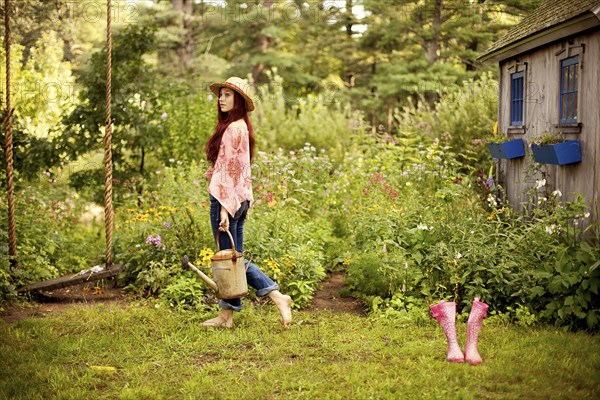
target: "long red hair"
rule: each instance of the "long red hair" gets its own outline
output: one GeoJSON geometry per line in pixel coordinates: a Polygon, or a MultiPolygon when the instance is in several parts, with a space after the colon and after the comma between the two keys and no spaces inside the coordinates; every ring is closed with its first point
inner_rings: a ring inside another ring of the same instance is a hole
{"type": "Polygon", "coordinates": [[[218,121],[214,132],[206,144],[205,150],[207,158],[213,166],[218,157],[222,137],[226,129],[231,123],[240,119],[244,120],[247,126],[249,134],[250,160],[253,161],[255,140],[252,126],[249,119],[245,100],[238,92],[234,90],[234,104],[232,109],[228,112],[223,112],[220,110],[219,101],[217,101],[218,121]]]}

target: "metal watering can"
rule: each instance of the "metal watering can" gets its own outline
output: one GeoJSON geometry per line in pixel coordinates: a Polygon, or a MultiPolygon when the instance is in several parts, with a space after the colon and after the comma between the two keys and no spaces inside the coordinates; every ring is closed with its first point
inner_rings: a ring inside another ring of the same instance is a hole
{"type": "MultiPolygon", "coordinates": [[[[244,255],[235,250],[235,244],[231,233],[227,231],[232,244],[233,248],[220,251],[219,238],[221,231],[218,231],[216,239],[217,247],[217,253],[211,259],[211,264],[214,281],[189,262],[187,255],[183,255],[183,267],[188,267],[198,275],[214,291],[219,299],[231,299],[243,297],[248,294],[248,289],[246,277],[246,268],[244,262],[244,255]]],[[[247,264],[250,265],[250,259],[247,264]]]]}

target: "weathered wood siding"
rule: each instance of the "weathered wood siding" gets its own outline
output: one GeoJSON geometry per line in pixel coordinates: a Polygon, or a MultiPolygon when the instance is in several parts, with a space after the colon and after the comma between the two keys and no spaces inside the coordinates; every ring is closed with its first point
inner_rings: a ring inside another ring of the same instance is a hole
{"type": "MultiPolygon", "coordinates": [[[[591,221],[600,222],[600,37],[600,29],[568,39],[573,47],[584,43],[584,53],[580,56],[581,68],[579,72],[578,122],[582,123],[581,133],[563,133],[566,139],[580,139],[582,155],[582,162],[574,165],[557,166],[543,164],[549,192],[558,189],[563,193],[563,200],[572,200],[577,192],[585,196],[588,207],[592,215],[591,221]]],[[[510,125],[510,76],[517,64],[522,66],[526,63],[526,69],[524,117],[525,133],[508,134],[515,138],[523,138],[528,147],[531,139],[545,131],[554,132],[559,121],[560,60],[566,57],[556,55],[568,42],[565,40],[500,63],[499,110],[499,126],[500,132],[506,133],[510,125]]],[[[500,160],[497,165],[498,178],[506,189],[508,198],[513,207],[520,209],[522,204],[528,198],[525,194],[541,176],[528,171],[534,159],[529,148],[524,158],[513,160],[500,160]]]]}

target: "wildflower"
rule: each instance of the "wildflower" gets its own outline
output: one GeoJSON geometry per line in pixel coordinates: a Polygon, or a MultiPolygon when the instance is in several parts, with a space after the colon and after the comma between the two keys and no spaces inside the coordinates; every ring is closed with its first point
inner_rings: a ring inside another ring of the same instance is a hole
{"type": "Polygon", "coordinates": [[[546,179],[541,179],[543,180],[536,180],[535,187],[535,189],[539,189],[545,186],[546,184],[546,179]]]}
{"type": "Polygon", "coordinates": [[[557,189],[553,191],[552,194],[553,196],[560,197],[562,196],[562,194],[560,190],[557,189]]]}
{"type": "Polygon", "coordinates": [[[551,235],[558,231],[559,229],[555,224],[551,224],[551,225],[545,227],[546,234],[547,233],[551,235]]]}
{"type": "Polygon", "coordinates": [[[201,266],[209,266],[211,262],[211,258],[215,255],[213,250],[209,248],[204,248],[206,249],[201,250],[197,259],[196,263],[201,266]]]}
{"type": "Polygon", "coordinates": [[[585,218],[589,218],[590,217],[590,213],[589,212],[585,212],[584,217],[585,218]]]}
{"type": "Polygon", "coordinates": [[[153,245],[158,248],[161,248],[161,245],[163,250],[167,247],[163,245],[162,246],[162,241],[161,236],[157,234],[156,236],[152,235],[148,235],[148,236],[146,239],[146,244],[150,244],[153,245]]]}
{"type": "Polygon", "coordinates": [[[213,96],[212,94],[208,94],[207,99],[208,101],[212,101],[213,100],[213,96]]]}
{"type": "Polygon", "coordinates": [[[166,120],[168,117],[168,113],[164,112],[163,114],[162,112],[161,118],[162,120],[166,120]]]}
{"type": "Polygon", "coordinates": [[[167,229],[172,225],[168,222],[165,222],[163,225],[165,229],[167,229]]]}
{"type": "Polygon", "coordinates": [[[457,253],[456,257],[454,258],[458,259],[462,258],[462,254],[461,253],[457,253]]]}
{"type": "Polygon", "coordinates": [[[424,224],[418,224],[417,227],[418,230],[428,230],[432,228],[424,224]]]}

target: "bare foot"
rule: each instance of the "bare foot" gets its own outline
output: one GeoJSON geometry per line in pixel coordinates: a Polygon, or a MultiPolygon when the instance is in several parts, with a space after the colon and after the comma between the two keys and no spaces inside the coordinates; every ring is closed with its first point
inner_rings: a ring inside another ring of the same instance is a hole
{"type": "Polygon", "coordinates": [[[212,327],[223,327],[229,329],[233,327],[233,310],[224,309],[220,312],[219,316],[216,317],[203,322],[201,326],[212,327]]]}
{"type": "Polygon", "coordinates": [[[287,328],[291,327],[292,317],[291,310],[292,300],[290,296],[283,294],[277,290],[268,293],[270,299],[274,302],[278,309],[282,318],[284,327],[287,328]]]}

